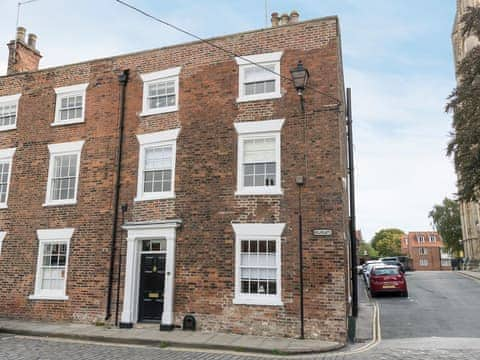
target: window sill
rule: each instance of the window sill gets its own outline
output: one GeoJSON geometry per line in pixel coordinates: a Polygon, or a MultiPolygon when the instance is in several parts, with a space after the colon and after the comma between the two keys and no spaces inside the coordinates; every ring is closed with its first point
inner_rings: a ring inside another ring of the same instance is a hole
{"type": "Polygon", "coordinates": [[[235,297],[233,300],[233,304],[238,305],[247,305],[268,306],[283,306],[283,303],[280,298],[276,297],[266,297],[263,296],[259,297],[235,297]]]}
{"type": "Polygon", "coordinates": [[[168,193],[158,194],[146,196],[139,196],[135,197],[134,201],[137,202],[147,201],[154,200],[162,200],[175,199],[175,193],[171,192],[168,193]]]}
{"type": "Polygon", "coordinates": [[[237,103],[247,102],[252,101],[267,100],[274,99],[278,99],[282,97],[282,93],[268,93],[270,94],[265,94],[250,96],[239,96],[236,100],[237,103]]]}
{"type": "Polygon", "coordinates": [[[85,121],[83,118],[81,119],[77,119],[65,121],[56,121],[50,124],[50,126],[54,127],[66,125],[77,124],[84,123],[85,121]]]}
{"type": "Polygon", "coordinates": [[[34,295],[29,295],[28,298],[30,300],[46,300],[61,301],[65,301],[69,299],[69,297],[65,295],[55,295],[57,296],[51,295],[38,295],[32,294],[34,295]]]}
{"type": "Polygon", "coordinates": [[[235,196],[255,196],[260,195],[258,196],[265,195],[283,195],[283,190],[277,188],[273,189],[264,188],[260,188],[258,189],[242,189],[235,192],[235,196]]]}
{"type": "Polygon", "coordinates": [[[0,203],[0,209],[7,209],[8,207],[6,203],[0,203]]]}
{"type": "Polygon", "coordinates": [[[6,126],[3,127],[0,127],[0,132],[5,131],[15,130],[16,128],[16,124],[12,125],[6,126]]]}
{"type": "Polygon", "coordinates": [[[75,205],[77,204],[77,200],[71,200],[73,201],[69,201],[53,202],[49,202],[42,204],[43,207],[58,206],[62,206],[75,205]]]}
{"type": "Polygon", "coordinates": [[[171,107],[167,107],[160,109],[143,111],[138,115],[141,117],[142,117],[159,114],[174,112],[178,111],[178,106],[173,106],[171,107]]]}

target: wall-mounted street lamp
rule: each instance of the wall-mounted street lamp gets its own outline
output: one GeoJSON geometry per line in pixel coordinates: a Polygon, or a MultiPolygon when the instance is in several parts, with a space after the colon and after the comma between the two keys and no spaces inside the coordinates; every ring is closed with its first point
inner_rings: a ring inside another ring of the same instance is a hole
{"type": "Polygon", "coordinates": [[[309,78],[309,74],[308,70],[304,68],[302,61],[299,61],[296,68],[294,68],[290,70],[293,82],[299,96],[303,97],[303,93],[307,85],[307,83],[309,78]]]}
{"type": "MultiPolygon", "coordinates": [[[[303,236],[302,213],[302,188],[305,184],[306,176],[306,167],[304,175],[296,176],[296,184],[298,187],[298,224],[299,258],[300,305],[300,339],[304,339],[304,308],[303,263],[303,236]]],[[[305,69],[301,61],[299,61],[296,68],[290,70],[294,86],[300,98],[302,113],[306,116],[304,108],[304,99],[303,95],[309,78],[309,73],[307,69],[305,69]]],[[[304,144],[304,151],[306,148],[306,144],[304,144]]],[[[304,153],[305,158],[306,160],[306,153],[304,153]]],[[[305,139],[305,132],[304,134],[304,141],[305,139]]],[[[306,131],[305,127],[303,131],[306,131]]]]}

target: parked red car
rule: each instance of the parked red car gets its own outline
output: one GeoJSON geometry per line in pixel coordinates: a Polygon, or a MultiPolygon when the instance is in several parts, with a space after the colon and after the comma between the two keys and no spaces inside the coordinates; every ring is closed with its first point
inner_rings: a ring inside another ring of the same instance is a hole
{"type": "Polygon", "coordinates": [[[398,266],[388,265],[377,265],[371,270],[370,277],[370,292],[372,297],[374,297],[379,293],[390,292],[398,292],[404,297],[408,297],[408,292],[406,280],[404,274],[400,270],[398,266]]]}

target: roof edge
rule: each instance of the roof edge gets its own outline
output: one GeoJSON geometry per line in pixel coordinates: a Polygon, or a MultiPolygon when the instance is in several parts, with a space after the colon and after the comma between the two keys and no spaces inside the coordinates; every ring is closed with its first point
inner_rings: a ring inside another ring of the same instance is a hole
{"type": "MultiPolygon", "coordinates": [[[[202,43],[204,41],[198,40],[161,47],[143,50],[111,56],[98,58],[72,63],[44,68],[33,71],[29,71],[19,72],[12,74],[1,75],[0,79],[22,75],[38,73],[68,67],[81,65],[89,63],[93,63],[107,61],[112,61],[122,57],[139,55],[166,49],[170,49],[178,47],[202,43]]],[[[229,34],[210,38],[205,38],[206,41],[215,41],[231,37],[265,31],[273,31],[284,28],[298,26],[314,22],[319,22],[333,20],[336,22],[337,36],[339,36],[339,19],[338,14],[324,17],[301,21],[291,24],[287,24],[276,27],[270,27],[229,34]]]]}

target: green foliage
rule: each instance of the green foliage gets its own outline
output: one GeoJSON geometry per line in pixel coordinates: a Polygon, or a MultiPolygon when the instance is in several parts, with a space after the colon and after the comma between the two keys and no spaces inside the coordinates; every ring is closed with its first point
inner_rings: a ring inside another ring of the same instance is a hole
{"type": "Polygon", "coordinates": [[[379,257],[384,257],[401,255],[401,238],[404,234],[403,230],[392,228],[388,229],[382,229],[377,232],[374,236],[371,243],[372,247],[377,251],[379,257]]]}
{"type": "Polygon", "coordinates": [[[431,218],[443,240],[446,249],[452,254],[458,255],[463,248],[459,240],[462,240],[462,234],[459,204],[457,201],[451,199],[445,198],[441,205],[435,205],[432,211],[430,211],[429,216],[431,218]]]}
{"type": "Polygon", "coordinates": [[[377,252],[371,245],[372,244],[362,241],[360,244],[358,251],[358,255],[363,256],[365,255],[365,252],[367,254],[369,258],[376,258],[378,257],[378,253],[377,252]]]}
{"type": "MultiPolygon", "coordinates": [[[[455,166],[458,176],[459,199],[467,201],[477,200],[477,195],[480,188],[480,45],[469,51],[458,67],[458,76],[461,80],[448,99],[446,112],[453,112],[453,129],[452,136],[446,151],[449,156],[453,155],[455,166]]],[[[464,35],[473,35],[480,38],[480,8],[468,8],[467,12],[462,19],[464,26],[463,31],[464,35]]]]}

